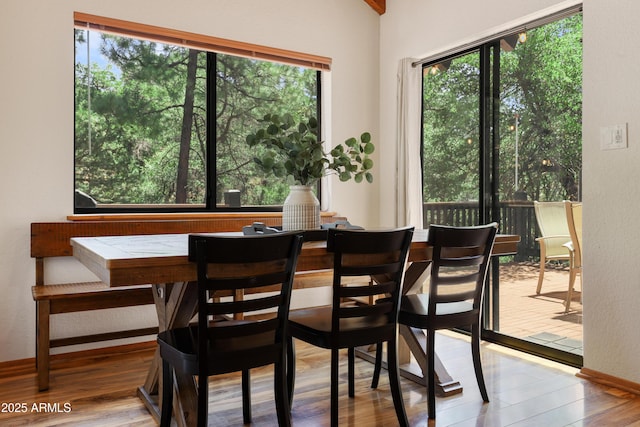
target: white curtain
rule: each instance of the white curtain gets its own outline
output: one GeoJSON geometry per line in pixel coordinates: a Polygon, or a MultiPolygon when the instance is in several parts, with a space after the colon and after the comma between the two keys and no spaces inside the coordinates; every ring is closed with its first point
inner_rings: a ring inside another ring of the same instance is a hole
{"type": "Polygon", "coordinates": [[[405,58],[400,61],[398,72],[397,101],[397,129],[396,212],[396,220],[397,226],[413,225],[417,228],[423,228],[423,216],[422,185],[420,145],[421,119],[421,97],[422,89],[421,78],[422,67],[418,66],[414,67],[412,63],[417,60],[410,58],[405,58]]]}

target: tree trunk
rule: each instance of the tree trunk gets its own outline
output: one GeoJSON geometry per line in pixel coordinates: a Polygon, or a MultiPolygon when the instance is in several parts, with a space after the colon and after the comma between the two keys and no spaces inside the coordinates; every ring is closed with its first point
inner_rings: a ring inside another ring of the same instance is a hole
{"type": "Polygon", "coordinates": [[[190,48],[187,67],[187,75],[181,132],[179,157],[176,184],[176,194],[175,203],[187,203],[187,195],[190,147],[193,123],[193,117],[194,103],[196,79],[198,51],[190,48]]]}

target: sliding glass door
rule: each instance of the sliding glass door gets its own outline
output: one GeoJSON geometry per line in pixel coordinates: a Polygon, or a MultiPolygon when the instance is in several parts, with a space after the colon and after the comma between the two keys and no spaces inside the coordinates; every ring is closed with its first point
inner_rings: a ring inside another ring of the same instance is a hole
{"type": "Polygon", "coordinates": [[[581,288],[577,285],[568,311],[565,304],[569,281],[568,264],[566,260],[546,265],[541,291],[537,291],[541,259],[537,239],[540,235],[534,212],[534,201],[579,201],[581,197],[581,155],[582,15],[576,14],[524,31],[517,31],[473,48],[423,64],[423,180],[424,224],[472,225],[496,221],[500,224],[500,233],[521,235],[517,255],[502,258],[493,265],[491,282],[485,297],[484,338],[577,366],[582,364],[582,309],[580,301],[581,288]]]}

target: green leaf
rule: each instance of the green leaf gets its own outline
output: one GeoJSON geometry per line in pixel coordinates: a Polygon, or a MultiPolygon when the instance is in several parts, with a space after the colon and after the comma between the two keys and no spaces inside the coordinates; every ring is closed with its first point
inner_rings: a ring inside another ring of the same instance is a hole
{"type": "Polygon", "coordinates": [[[290,174],[294,171],[294,164],[292,160],[289,159],[285,161],[284,166],[285,171],[290,174]]]}
{"type": "Polygon", "coordinates": [[[368,144],[371,140],[371,136],[369,132],[363,132],[360,138],[361,142],[368,144]]]}
{"type": "Polygon", "coordinates": [[[367,154],[371,154],[374,152],[375,148],[374,144],[369,142],[367,142],[364,147],[364,153],[367,154]]]}
{"type": "Polygon", "coordinates": [[[362,163],[363,169],[367,170],[372,169],[373,165],[373,160],[366,158],[362,163]]]}
{"type": "Polygon", "coordinates": [[[272,124],[270,125],[269,125],[267,129],[267,133],[271,135],[277,135],[279,131],[279,127],[273,124],[272,124]]]}
{"type": "Polygon", "coordinates": [[[265,169],[272,169],[275,163],[275,160],[272,155],[267,155],[267,156],[263,158],[262,162],[265,169]]]}
{"type": "Polygon", "coordinates": [[[367,182],[372,183],[373,181],[373,175],[369,172],[368,171],[365,175],[367,182]]]}
{"type": "Polygon", "coordinates": [[[295,122],[291,114],[288,113],[284,115],[283,120],[283,129],[288,129],[294,126],[295,126],[295,122]]]}
{"type": "Polygon", "coordinates": [[[340,181],[345,182],[351,179],[351,175],[350,173],[345,171],[345,172],[340,173],[339,176],[340,181]]]}
{"type": "Polygon", "coordinates": [[[314,149],[311,157],[313,162],[319,162],[324,156],[324,155],[321,149],[314,149]]]}
{"type": "Polygon", "coordinates": [[[352,137],[345,141],[345,144],[349,147],[353,147],[357,145],[358,143],[356,139],[352,137]]]}

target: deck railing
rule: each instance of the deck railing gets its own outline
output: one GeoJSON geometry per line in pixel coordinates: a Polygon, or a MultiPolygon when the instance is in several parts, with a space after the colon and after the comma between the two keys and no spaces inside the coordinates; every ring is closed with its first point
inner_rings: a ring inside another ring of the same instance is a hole
{"type": "MultiPolygon", "coordinates": [[[[540,235],[537,226],[533,203],[526,201],[507,201],[499,203],[499,232],[505,234],[515,234],[520,235],[521,239],[515,261],[525,261],[539,258],[539,248],[535,238],[540,235]]],[[[478,202],[442,202],[440,203],[424,203],[423,208],[423,218],[425,227],[431,224],[441,224],[455,226],[468,226],[478,224],[478,202]]]]}

